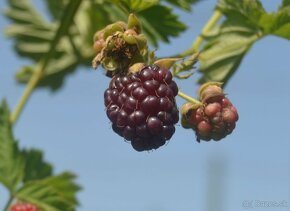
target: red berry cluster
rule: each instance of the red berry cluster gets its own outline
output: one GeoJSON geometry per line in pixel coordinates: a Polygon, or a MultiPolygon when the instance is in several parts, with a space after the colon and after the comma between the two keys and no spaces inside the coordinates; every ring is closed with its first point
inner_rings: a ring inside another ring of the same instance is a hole
{"type": "Polygon", "coordinates": [[[113,130],[122,137],[131,142],[131,144],[135,150],[140,151],[156,149],[163,145],[171,138],[175,131],[174,125],[179,121],[179,113],[175,101],[175,97],[178,92],[178,88],[176,84],[172,79],[172,73],[167,69],[158,67],[157,65],[152,65],[150,66],[146,66],[136,73],[122,76],[120,75],[115,76],[111,81],[109,87],[104,93],[105,105],[107,109],[107,117],[111,120],[113,130]]]}
{"type": "Polygon", "coordinates": [[[17,203],[13,205],[10,210],[13,211],[39,211],[39,210],[35,205],[28,203],[17,203]]]}
{"type": "Polygon", "coordinates": [[[223,138],[232,132],[235,127],[236,123],[238,119],[238,114],[236,109],[229,100],[228,98],[224,97],[213,102],[207,103],[203,106],[193,110],[191,112],[188,122],[193,128],[196,132],[197,139],[198,143],[201,139],[208,141],[212,139],[217,141],[223,138]]]}
{"type": "Polygon", "coordinates": [[[235,127],[239,117],[236,109],[225,95],[221,86],[223,84],[216,82],[209,82],[202,85],[199,90],[199,98],[201,102],[188,102],[182,106],[182,126],[185,128],[190,128],[194,130],[196,134],[197,140],[199,143],[201,139],[202,140],[208,141],[212,139],[216,141],[220,140],[225,137],[233,131],[235,127]]]}

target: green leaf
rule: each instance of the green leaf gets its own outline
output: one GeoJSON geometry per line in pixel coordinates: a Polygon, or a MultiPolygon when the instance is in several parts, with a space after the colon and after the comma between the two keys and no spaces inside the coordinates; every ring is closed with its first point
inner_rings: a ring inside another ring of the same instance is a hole
{"type": "Polygon", "coordinates": [[[72,174],[67,172],[54,176],[47,177],[44,179],[38,180],[25,183],[23,187],[18,190],[15,194],[17,199],[35,204],[38,207],[43,211],[73,211],[78,204],[76,197],[76,193],[80,190],[80,187],[74,183],[75,176],[72,174]]]}
{"type": "Polygon", "coordinates": [[[195,4],[201,1],[202,0],[164,0],[164,1],[169,3],[173,5],[178,7],[187,11],[191,11],[191,5],[194,4],[195,4]]]}
{"type": "Polygon", "coordinates": [[[212,38],[208,38],[208,42],[202,51],[199,57],[200,65],[200,70],[203,74],[202,78],[199,81],[201,84],[208,81],[217,81],[226,83],[229,79],[234,73],[241,62],[244,56],[250,48],[255,41],[259,38],[257,30],[250,31],[250,29],[246,27],[244,29],[242,26],[236,27],[231,28],[231,25],[225,25],[220,28],[220,34],[212,38]]]}
{"type": "Polygon", "coordinates": [[[290,5],[290,0],[283,0],[281,7],[285,7],[290,5]]]}
{"type": "Polygon", "coordinates": [[[204,37],[207,42],[202,51],[199,57],[200,63],[200,71],[202,72],[202,76],[198,83],[203,83],[209,81],[217,81],[221,82],[225,85],[230,78],[236,71],[245,55],[254,43],[263,36],[265,35],[265,26],[263,27],[261,23],[266,14],[267,14],[258,0],[244,0],[240,1],[230,0],[220,0],[217,6],[218,9],[222,11],[226,18],[223,23],[213,29],[206,34],[204,34],[204,37]]]}
{"type": "MultiPolygon", "coordinates": [[[[78,65],[83,62],[82,55],[78,51],[76,54],[78,44],[75,42],[80,42],[80,40],[75,34],[71,35],[69,30],[72,20],[67,21],[75,8],[72,7],[78,7],[78,1],[74,1],[67,5],[66,1],[55,3],[51,3],[54,1],[49,1],[48,5],[51,10],[53,10],[62,6],[67,6],[68,8],[60,10],[61,14],[65,13],[64,17],[61,20],[57,19],[52,23],[46,22],[33,6],[32,6],[30,1],[26,0],[21,1],[9,0],[10,6],[6,12],[6,16],[13,20],[14,24],[10,25],[6,30],[7,35],[15,38],[15,48],[19,55],[31,58],[37,62],[46,60],[47,63],[42,80],[37,86],[47,86],[54,90],[60,88],[63,82],[65,76],[69,73],[73,72],[78,65]]],[[[20,83],[27,83],[35,69],[36,64],[29,67],[25,66],[25,70],[29,69],[30,71],[25,71],[25,77],[23,77],[23,70],[17,73],[17,78],[20,83]]],[[[90,59],[93,55],[92,52],[89,52],[90,59]]],[[[74,25],[74,29],[70,29],[73,31],[77,31],[74,25]]],[[[60,15],[54,14],[55,18],[60,15]]],[[[83,48],[88,47],[82,44],[83,48]]],[[[87,54],[88,51],[84,52],[87,54]]]]}
{"type": "Polygon", "coordinates": [[[267,29],[265,30],[268,34],[272,34],[286,39],[290,39],[290,5],[282,7],[275,13],[273,14],[268,14],[264,16],[263,22],[261,22],[261,25],[265,27],[267,29]]]}
{"type": "MultiPolygon", "coordinates": [[[[65,54],[61,60],[57,59],[53,59],[50,63],[54,65],[48,65],[45,77],[40,81],[39,86],[45,86],[49,87],[53,91],[58,90],[62,85],[67,74],[75,71],[81,60],[74,54],[65,54]]],[[[16,75],[17,80],[21,83],[25,83],[29,80],[36,69],[38,65],[34,65],[30,66],[24,66],[20,69],[16,75]]]]}
{"type": "Polygon", "coordinates": [[[46,22],[42,16],[38,13],[36,9],[31,6],[31,2],[28,0],[20,0],[22,1],[14,0],[9,0],[8,3],[11,6],[6,9],[5,15],[15,22],[15,23],[30,24],[40,27],[44,24],[46,24],[46,22]]]}
{"type": "Polygon", "coordinates": [[[253,26],[258,26],[260,18],[264,13],[265,15],[265,11],[262,5],[259,0],[238,0],[240,1],[232,0],[219,0],[217,7],[227,18],[233,21],[235,20],[236,21],[253,26]]]}
{"type": "Polygon", "coordinates": [[[9,189],[10,192],[14,192],[22,180],[24,175],[24,171],[25,165],[24,159],[18,148],[18,145],[13,136],[11,126],[9,122],[9,117],[10,113],[9,112],[8,107],[5,101],[2,101],[0,108],[0,165],[0,182],[9,189]]]}
{"type": "Polygon", "coordinates": [[[42,152],[37,150],[26,150],[20,151],[16,142],[12,134],[12,130],[9,121],[9,112],[8,107],[5,101],[3,101],[0,106],[0,182],[6,187],[7,187],[11,194],[19,200],[32,203],[39,207],[43,211],[73,211],[78,204],[76,197],[76,193],[80,190],[80,187],[74,183],[75,176],[73,174],[66,172],[55,176],[51,176],[52,172],[52,166],[43,160],[42,152]]]}
{"type": "Polygon", "coordinates": [[[62,12],[62,11],[65,6],[69,1],[70,0],[45,0],[45,2],[50,13],[54,20],[56,20],[60,19],[62,12]]]}
{"type": "Polygon", "coordinates": [[[127,12],[131,13],[132,12],[139,12],[143,10],[147,9],[153,6],[158,4],[159,2],[159,0],[121,0],[123,1],[117,0],[111,0],[112,3],[119,5],[119,7],[124,8],[126,8],[127,12]]]}
{"type": "Polygon", "coordinates": [[[52,168],[51,164],[48,163],[43,160],[43,155],[41,151],[34,149],[30,149],[32,150],[22,150],[23,156],[26,162],[25,169],[25,173],[23,181],[25,182],[33,180],[38,180],[52,175],[52,168]]]}
{"type": "Polygon", "coordinates": [[[172,36],[177,36],[183,31],[187,28],[186,27],[183,23],[178,20],[178,16],[172,13],[172,9],[168,7],[159,5],[154,6],[148,9],[140,12],[138,17],[140,17],[141,22],[143,26],[144,34],[145,32],[146,37],[150,39],[154,46],[157,46],[157,40],[161,40],[165,42],[169,42],[169,37],[172,36]]]}

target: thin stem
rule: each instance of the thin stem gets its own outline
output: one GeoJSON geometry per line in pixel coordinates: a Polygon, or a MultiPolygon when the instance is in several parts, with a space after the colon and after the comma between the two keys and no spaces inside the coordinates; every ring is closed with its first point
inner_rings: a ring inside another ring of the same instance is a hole
{"type": "Polygon", "coordinates": [[[218,21],[222,16],[222,14],[219,10],[215,10],[213,13],[213,14],[206,24],[203,28],[201,33],[196,39],[193,43],[191,48],[188,49],[180,54],[179,55],[180,57],[184,57],[192,54],[199,51],[199,49],[201,45],[204,40],[203,35],[205,34],[215,26],[218,21]]]}
{"type": "Polygon", "coordinates": [[[214,26],[222,16],[222,13],[218,10],[214,10],[213,14],[206,24],[202,30],[201,34],[199,35],[193,43],[191,47],[185,51],[179,54],[177,57],[184,57],[191,56],[179,64],[175,66],[174,71],[174,77],[181,78],[186,78],[190,77],[193,73],[191,72],[187,74],[183,75],[178,74],[180,73],[192,69],[197,60],[197,56],[199,55],[199,49],[204,40],[204,36],[203,35],[205,34],[214,27],[214,26]]]}
{"type": "Polygon", "coordinates": [[[197,99],[193,98],[190,96],[180,91],[178,92],[178,96],[179,96],[184,99],[188,101],[189,102],[196,104],[202,105],[202,102],[198,101],[197,99]]]}
{"type": "Polygon", "coordinates": [[[73,0],[68,3],[68,4],[64,11],[61,19],[60,22],[61,23],[58,29],[55,34],[54,38],[51,43],[48,51],[46,55],[40,62],[30,79],[25,90],[14,110],[11,114],[10,119],[11,124],[15,124],[19,116],[28,100],[32,93],[34,89],[40,80],[45,71],[45,70],[52,58],[55,52],[57,46],[62,36],[66,35],[74,17],[82,1],[83,0],[73,0]]]}
{"type": "Polygon", "coordinates": [[[13,200],[13,196],[11,195],[10,195],[8,200],[3,210],[4,211],[8,211],[13,200]]]}
{"type": "Polygon", "coordinates": [[[14,124],[17,120],[25,105],[32,93],[37,84],[41,77],[43,73],[43,64],[42,67],[37,68],[35,72],[34,72],[25,89],[18,103],[15,108],[11,114],[10,119],[11,124],[14,124]]]}

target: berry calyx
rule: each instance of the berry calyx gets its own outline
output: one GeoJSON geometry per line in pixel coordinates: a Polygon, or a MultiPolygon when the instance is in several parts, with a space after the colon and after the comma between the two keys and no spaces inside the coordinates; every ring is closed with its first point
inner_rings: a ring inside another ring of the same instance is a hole
{"type": "Polygon", "coordinates": [[[130,14],[127,24],[123,22],[119,21],[109,25],[95,33],[93,47],[95,51],[96,55],[92,62],[93,68],[97,68],[100,65],[102,65],[106,71],[106,75],[109,77],[120,74],[127,74],[129,67],[138,62],[144,62],[144,57],[148,52],[147,41],[145,37],[141,32],[140,24],[136,16],[132,14],[130,14]]]}
{"type": "Polygon", "coordinates": [[[130,141],[134,149],[138,151],[142,151],[156,149],[163,145],[171,138],[175,131],[174,125],[179,121],[179,113],[175,102],[175,98],[178,89],[176,84],[172,79],[171,73],[168,69],[162,68],[156,65],[150,65],[142,68],[139,72],[135,72],[128,75],[120,75],[113,77],[108,89],[104,92],[105,105],[107,109],[107,115],[111,122],[113,130],[119,135],[128,141],[130,141]]]}
{"type": "Polygon", "coordinates": [[[14,204],[10,209],[10,211],[39,211],[39,210],[35,205],[28,203],[19,203],[21,202],[14,204]]]}
{"type": "Polygon", "coordinates": [[[222,99],[225,95],[221,87],[222,83],[216,82],[208,82],[204,84],[199,88],[198,94],[199,92],[199,97],[202,102],[214,102],[222,99]]]}

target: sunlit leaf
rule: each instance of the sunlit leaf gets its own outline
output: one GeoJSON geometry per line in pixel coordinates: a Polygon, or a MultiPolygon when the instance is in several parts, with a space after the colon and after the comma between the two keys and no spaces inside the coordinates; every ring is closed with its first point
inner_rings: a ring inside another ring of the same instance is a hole
{"type": "Polygon", "coordinates": [[[219,35],[216,37],[208,38],[208,42],[204,49],[201,53],[199,57],[200,63],[200,70],[203,74],[203,75],[199,82],[203,83],[207,81],[218,81],[226,83],[228,80],[234,73],[245,55],[255,41],[259,38],[258,33],[260,31],[255,31],[254,29],[250,30],[250,28],[243,28],[242,26],[231,29],[231,25],[225,25],[221,26],[219,35]]]}
{"type": "MultiPolygon", "coordinates": [[[[290,38],[290,4],[286,5],[288,6],[281,7],[275,14],[269,14],[265,17],[268,17],[268,25],[270,25],[267,32],[270,34],[272,34],[289,40],[290,38]]],[[[267,25],[266,21],[263,22],[267,25]]]]}
{"type": "Polygon", "coordinates": [[[200,70],[202,73],[202,77],[199,81],[200,84],[209,81],[219,81],[224,83],[224,86],[230,78],[236,71],[245,55],[254,43],[263,36],[265,35],[265,30],[260,24],[261,21],[266,13],[259,1],[255,0],[244,0],[240,1],[228,0],[220,0],[217,6],[218,9],[222,11],[226,18],[221,25],[217,26],[204,36],[207,42],[199,57],[200,63],[200,70]]]}
{"type": "Polygon", "coordinates": [[[260,1],[258,0],[238,0],[240,1],[232,0],[219,0],[217,7],[227,18],[233,21],[235,20],[239,22],[242,22],[249,25],[255,26],[259,25],[259,21],[262,15],[266,13],[260,1]]]}
{"type": "Polygon", "coordinates": [[[191,11],[191,7],[192,5],[197,3],[203,0],[162,0],[169,3],[182,9],[189,11],[191,11]]]}
{"type": "Polygon", "coordinates": [[[159,2],[159,0],[120,0],[111,0],[111,2],[116,4],[120,6],[121,8],[125,8],[128,12],[138,12],[149,8],[153,6],[158,4],[159,2]]]}
{"type": "Polygon", "coordinates": [[[18,190],[15,194],[16,197],[21,200],[35,204],[38,207],[43,211],[74,211],[78,203],[76,197],[76,192],[81,189],[74,182],[75,176],[70,173],[63,173],[56,176],[45,177],[45,179],[37,180],[25,183],[23,187],[18,190]]]}

